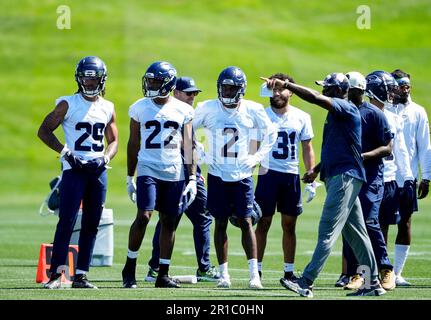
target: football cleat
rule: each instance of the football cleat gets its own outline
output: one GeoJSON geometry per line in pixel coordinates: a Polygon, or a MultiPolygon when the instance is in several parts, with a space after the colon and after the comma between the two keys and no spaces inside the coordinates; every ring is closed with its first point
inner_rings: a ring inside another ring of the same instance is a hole
{"type": "Polygon", "coordinates": [[[123,287],[124,288],[133,288],[131,289],[137,288],[137,284],[134,271],[127,270],[125,266],[122,271],[123,287]]]}
{"type": "Polygon", "coordinates": [[[385,294],[386,292],[379,283],[377,284],[370,286],[372,287],[360,289],[354,292],[348,294],[345,296],[380,296],[385,294]]]}
{"type": "Polygon", "coordinates": [[[353,275],[348,283],[344,287],[345,290],[356,290],[360,289],[363,285],[364,283],[364,279],[358,274],[354,274],[356,275],[353,275]]]}
{"type": "Polygon", "coordinates": [[[284,278],[292,281],[297,281],[299,278],[295,276],[293,272],[284,272],[284,278]]]}
{"type": "Polygon", "coordinates": [[[45,285],[44,283],[44,288],[47,289],[60,289],[61,287],[61,273],[52,273],[49,280],[45,285]]]}
{"type": "Polygon", "coordinates": [[[180,285],[175,281],[167,275],[162,275],[164,276],[158,276],[155,282],[155,287],[158,288],[180,288],[180,285]]]}
{"type": "Polygon", "coordinates": [[[293,281],[283,278],[279,279],[282,286],[289,290],[299,294],[299,295],[303,297],[312,298],[313,296],[313,290],[312,286],[308,285],[303,277],[302,277],[297,280],[298,281],[293,281]]]}
{"type": "Polygon", "coordinates": [[[211,266],[206,272],[203,272],[198,269],[196,273],[197,280],[203,282],[217,282],[220,277],[220,275],[216,267],[215,266],[211,266]]]}
{"type": "Polygon", "coordinates": [[[395,289],[396,285],[396,283],[395,274],[393,270],[387,269],[383,269],[380,271],[381,283],[382,287],[386,290],[391,290],[395,289]]]}
{"type": "Polygon", "coordinates": [[[217,287],[220,288],[230,288],[231,286],[230,276],[229,275],[225,275],[220,277],[217,283],[217,287]]]}
{"type": "Polygon", "coordinates": [[[345,274],[341,274],[338,280],[336,281],[335,286],[336,287],[342,287],[346,286],[349,282],[349,277],[345,274]]]}
{"type": "Polygon", "coordinates": [[[251,278],[249,282],[249,288],[252,289],[263,289],[263,287],[260,280],[260,277],[256,276],[256,277],[251,278]]]}
{"type": "Polygon", "coordinates": [[[395,280],[396,286],[405,287],[411,286],[411,283],[407,281],[400,275],[399,275],[397,276],[396,276],[395,280]]]}
{"type": "Polygon", "coordinates": [[[146,278],[145,276],[145,281],[148,282],[155,282],[157,278],[158,274],[158,270],[156,269],[154,269],[150,267],[148,271],[146,278]]]}
{"type": "Polygon", "coordinates": [[[72,288],[87,289],[98,289],[95,285],[91,284],[88,280],[86,274],[80,274],[74,276],[74,280],[72,284],[72,288]]]}

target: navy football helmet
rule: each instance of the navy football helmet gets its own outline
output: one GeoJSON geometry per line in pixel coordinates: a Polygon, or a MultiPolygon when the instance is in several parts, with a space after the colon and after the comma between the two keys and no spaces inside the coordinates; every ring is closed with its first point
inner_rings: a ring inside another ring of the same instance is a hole
{"type": "Polygon", "coordinates": [[[171,91],[175,89],[177,78],[177,71],[170,63],[162,61],[157,61],[150,65],[142,79],[142,86],[143,92],[145,97],[152,98],[164,98],[168,97],[171,91]],[[154,82],[148,79],[154,79],[154,82]]]}
{"type": "Polygon", "coordinates": [[[89,56],[80,60],[76,67],[75,75],[75,79],[78,85],[78,91],[89,97],[94,97],[100,94],[100,93],[104,94],[105,87],[105,83],[107,78],[107,68],[104,62],[99,58],[95,56],[89,56]],[[99,79],[96,87],[89,87],[84,83],[88,79],[99,79]]]}
{"type": "Polygon", "coordinates": [[[368,97],[375,99],[383,103],[387,102],[392,103],[398,85],[396,81],[393,76],[389,73],[384,71],[379,70],[371,73],[366,77],[366,90],[365,92],[368,97]]]}
{"type": "Polygon", "coordinates": [[[231,66],[224,69],[220,74],[217,81],[218,98],[223,105],[231,105],[238,104],[245,94],[247,83],[246,77],[243,71],[239,67],[231,66]],[[236,87],[236,89],[230,93],[226,92],[226,85],[236,87]]]}
{"type": "Polygon", "coordinates": [[[349,88],[349,81],[347,77],[342,73],[332,73],[327,75],[323,81],[315,81],[315,83],[324,87],[330,87],[335,86],[340,88],[343,92],[347,92],[349,88]]]}
{"type": "MultiPolygon", "coordinates": [[[[260,207],[256,201],[254,201],[253,204],[253,211],[251,217],[253,226],[256,225],[261,218],[262,216],[262,212],[260,207]]],[[[232,225],[239,228],[238,219],[234,211],[233,204],[232,207],[232,211],[233,211],[231,216],[229,216],[229,220],[232,225]]]]}

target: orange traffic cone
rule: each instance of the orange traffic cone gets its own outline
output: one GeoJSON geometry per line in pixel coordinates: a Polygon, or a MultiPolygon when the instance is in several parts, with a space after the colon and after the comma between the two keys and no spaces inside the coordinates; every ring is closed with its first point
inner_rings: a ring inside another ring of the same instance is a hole
{"type": "MultiPolygon", "coordinates": [[[[48,282],[51,274],[49,270],[50,269],[53,244],[41,244],[38,264],[36,278],[36,283],[44,283],[48,282]]],[[[61,282],[67,285],[72,283],[74,274],[75,266],[77,261],[78,251],[78,245],[69,245],[68,257],[66,263],[66,267],[63,272],[61,282]]]]}

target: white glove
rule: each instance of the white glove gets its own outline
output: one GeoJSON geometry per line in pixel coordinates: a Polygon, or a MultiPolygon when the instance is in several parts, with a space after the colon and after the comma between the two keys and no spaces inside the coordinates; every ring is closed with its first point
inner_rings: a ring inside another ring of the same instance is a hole
{"type": "Polygon", "coordinates": [[[134,180],[132,179],[135,177],[131,176],[127,176],[127,190],[129,197],[134,204],[136,201],[136,185],[134,180]]]}
{"type": "Polygon", "coordinates": [[[247,170],[248,169],[253,169],[259,162],[259,161],[256,156],[257,155],[248,155],[245,159],[241,165],[242,168],[247,170]]]}
{"type": "Polygon", "coordinates": [[[306,184],[306,185],[304,189],[304,194],[309,193],[306,201],[308,204],[311,200],[312,201],[316,194],[316,188],[322,185],[322,184],[315,181],[312,183],[306,184]]]}
{"type": "Polygon", "coordinates": [[[189,199],[187,203],[187,206],[189,206],[194,200],[197,194],[197,186],[196,177],[197,176],[193,175],[189,177],[189,181],[183,193],[184,198],[188,193],[189,195],[189,199]]]}

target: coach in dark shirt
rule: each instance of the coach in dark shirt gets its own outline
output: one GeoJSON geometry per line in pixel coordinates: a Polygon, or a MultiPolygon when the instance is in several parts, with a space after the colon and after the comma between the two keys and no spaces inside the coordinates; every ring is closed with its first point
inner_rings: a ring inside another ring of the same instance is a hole
{"type": "MultiPolygon", "coordinates": [[[[367,182],[364,183],[359,194],[359,198],[367,231],[370,238],[378,267],[380,271],[382,287],[387,290],[391,290],[395,288],[395,277],[393,273],[393,267],[388,257],[386,243],[379,222],[379,210],[383,197],[384,188],[383,175],[383,157],[391,155],[393,134],[392,134],[386,117],[382,111],[369,103],[364,101],[364,94],[366,86],[366,81],[364,76],[357,72],[350,72],[345,75],[349,79],[350,87],[348,94],[348,98],[358,109],[361,115],[362,131],[361,143],[367,182]]],[[[352,277],[349,284],[345,285],[347,289],[357,289],[363,285],[363,279],[357,272],[359,265],[351,248],[343,237],[343,255],[346,260],[347,275],[352,277]]]]}
{"type": "MultiPolygon", "coordinates": [[[[321,156],[321,164],[312,169],[304,175],[303,180],[308,183],[313,182],[321,170],[321,180],[324,181],[327,193],[321,218],[319,223],[318,240],[312,259],[305,269],[301,278],[295,281],[280,279],[281,284],[286,288],[307,297],[313,296],[312,285],[323,267],[337,239],[341,233],[354,251],[359,263],[367,268],[365,277],[367,284],[364,288],[352,294],[357,296],[370,295],[381,295],[386,292],[380,285],[378,278],[378,272],[372,246],[367,233],[358,196],[362,185],[366,180],[361,154],[361,118],[357,107],[345,99],[349,86],[348,80],[343,73],[331,73],[322,81],[316,81],[316,83],[323,86],[322,94],[305,87],[285,81],[284,86],[302,99],[319,106],[329,111],[325,122],[321,156]]],[[[266,81],[269,88],[273,87],[278,80],[261,78],[266,81]]]]}

